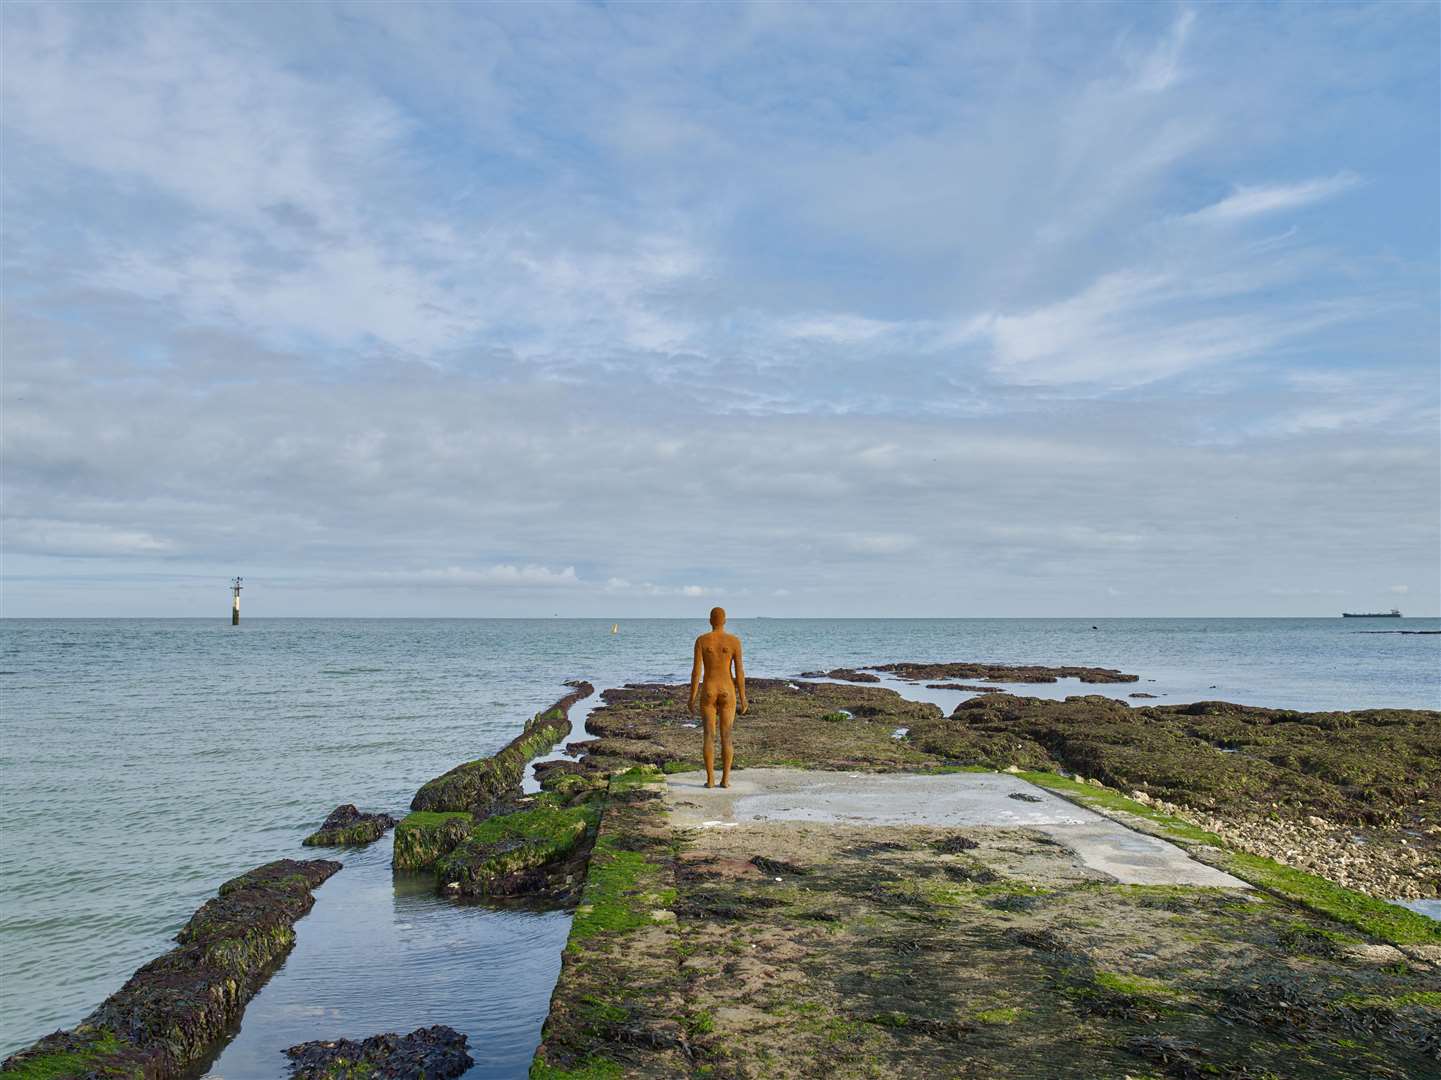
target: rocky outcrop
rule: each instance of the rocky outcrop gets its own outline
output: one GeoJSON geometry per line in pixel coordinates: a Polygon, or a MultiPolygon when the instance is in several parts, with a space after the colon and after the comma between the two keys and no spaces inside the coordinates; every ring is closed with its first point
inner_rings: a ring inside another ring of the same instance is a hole
{"type": "Polygon", "coordinates": [[[246,1004],[294,942],[293,924],[315,903],[311,891],[341,869],[340,862],[284,859],[263,865],[221,885],[217,897],[204,903],[177,936],[178,947],[145,965],[74,1030],[57,1032],[7,1059],[0,1071],[34,1077],[91,1076],[161,1080],[184,1073],[238,1020],[246,1004]]]}
{"type": "Polygon", "coordinates": [[[521,779],[529,761],[565,738],[573,728],[567,712],[571,706],[593,693],[593,687],[588,682],[576,682],[572,692],[529,720],[521,733],[493,756],[461,764],[422,786],[412,801],[411,810],[433,812],[484,812],[488,805],[519,793],[521,779]]]}
{"type": "Polygon", "coordinates": [[[304,846],[351,846],[368,844],[378,839],[389,829],[395,826],[395,818],[383,813],[362,813],[352,803],[336,807],[325,820],[320,829],[305,838],[302,842],[304,846]]]}
{"type": "Polygon", "coordinates": [[[373,1036],[361,1041],[346,1039],[308,1042],[287,1048],[285,1052],[291,1059],[291,1076],[298,1080],[449,1080],[462,1074],[475,1063],[466,1051],[467,1037],[446,1025],[418,1029],[404,1036],[390,1033],[373,1036]]]}
{"type": "Polygon", "coordinates": [[[950,679],[966,679],[998,682],[1053,683],[1062,678],[1076,678],[1082,682],[1095,684],[1136,682],[1140,677],[1113,669],[1077,666],[1050,667],[1046,666],[974,663],[924,663],[900,662],[874,666],[873,670],[890,672],[902,678],[915,681],[950,679]]]}
{"type": "Polygon", "coordinates": [[[483,898],[506,898],[524,896],[565,905],[574,901],[584,876],[584,864],[600,814],[599,800],[586,797],[569,806],[565,796],[551,791],[524,798],[508,813],[496,814],[474,824],[463,839],[435,862],[437,888],[448,895],[483,898]]]}
{"type": "Polygon", "coordinates": [[[996,686],[965,684],[961,683],[929,683],[927,689],[957,690],[975,693],[1003,693],[1007,692],[1004,688],[996,686]]]}
{"type": "Polygon", "coordinates": [[[880,683],[880,678],[876,675],[848,668],[838,668],[828,671],[815,671],[802,673],[797,677],[804,678],[826,678],[842,681],[862,683],[880,683]]]}

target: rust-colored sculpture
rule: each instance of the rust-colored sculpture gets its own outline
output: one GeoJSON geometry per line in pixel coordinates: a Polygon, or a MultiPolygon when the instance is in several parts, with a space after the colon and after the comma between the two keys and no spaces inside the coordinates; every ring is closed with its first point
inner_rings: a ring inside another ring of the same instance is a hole
{"type": "Polygon", "coordinates": [[[718,727],[722,748],[722,787],[729,787],[729,776],[733,758],[732,727],[736,713],[746,714],[747,706],[741,642],[738,637],[725,631],[726,614],[723,608],[715,607],[710,614],[711,631],[701,635],[695,641],[689,700],[690,713],[695,714],[698,701],[704,726],[703,754],[707,777],[706,788],[714,787],[714,743],[718,727]]]}

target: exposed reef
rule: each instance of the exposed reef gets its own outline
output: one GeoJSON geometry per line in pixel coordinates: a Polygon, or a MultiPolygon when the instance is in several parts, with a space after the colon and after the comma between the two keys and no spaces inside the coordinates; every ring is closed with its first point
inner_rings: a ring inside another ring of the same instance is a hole
{"type": "Polygon", "coordinates": [[[961,702],[950,718],[922,720],[910,726],[907,738],[916,747],[962,765],[1064,771],[1091,778],[1142,799],[1159,800],[1192,814],[1205,828],[1256,854],[1273,856],[1377,896],[1436,896],[1441,884],[1441,714],[1424,710],[1373,710],[1307,713],[1214,702],[1138,707],[1099,696],[1076,696],[1061,702],[1024,697],[993,695],[961,702]]]}
{"type": "Polygon", "coordinates": [[[392,1033],[373,1036],[360,1041],[348,1039],[308,1042],[287,1048],[285,1052],[291,1059],[291,1076],[297,1080],[449,1080],[462,1074],[475,1063],[466,1050],[467,1036],[441,1024],[419,1029],[403,1036],[392,1033]]]}
{"type": "Polygon", "coordinates": [[[302,842],[304,846],[354,846],[368,844],[378,839],[389,829],[394,827],[397,821],[389,815],[382,813],[362,813],[352,804],[343,804],[332,811],[325,820],[320,829],[306,837],[302,842]]]}
{"type": "MultiPolygon", "coordinates": [[[[942,719],[941,710],[936,705],[906,701],[893,692],[878,687],[820,683],[791,684],[785,680],[747,678],[749,711],[736,722],[735,762],[737,766],[794,765],[842,770],[858,767],[890,769],[942,764],[935,755],[918,752],[905,740],[894,738],[894,730],[928,719],[942,719]]],[[[651,764],[669,771],[701,767],[701,736],[687,708],[687,685],[629,684],[623,688],[603,691],[603,706],[592,711],[588,721],[589,731],[600,738],[568,744],[568,751],[585,753],[583,769],[626,768],[634,764],[651,764]]]]}
{"type": "Polygon", "coordinates": [[[1398,757],[1387,820],[1394,822],[1414,778],[1434,786],[1441,771],[1427,734],[1441,730],[1441,714],[1290,714],[1232,706],[1136,708],[1093,696],[1053,703],[989,693],[949,716],[876,687],[748,680],[750,714],[736,719],[736,764],[875,771],[1005,770],[1177,845],[1256,886],[1253,890],[1116,884],[1045,834],[1017,827],[946,828],[748,820],[677,829],[666,808],[664,774],[696,767],[701,737],[685,710],[686,687],[652,684],[607,691],[589,726],[599,738],[572,745],[586,756],[545,770],[546,785],[607,785],[608,797],[532,1080],[572,1077],[1111,1077],[1317,1080],[1344,1077],[1402,1080],[1441,1073],[1441,930],[1434,922],[1264,856],[1236,850],[1140,787],[1194,793],[1237,811],[1221,794],[1221,779],[1192,760],[1187,725],[1226,722],[1259,737],[1270,724],[1311,724],[1312,739],[1272,732],[1276,754],[1257,765],[1208,742],[1204,749],[1249,786],[1291,771],[1285,814],[1304,814],[1307,797],[1364,816],[1364,791],[1386,771],[1332,776],[1304,747],[1326,755],[1336,734],[1351,732],[1343,758],[1398,757]]]}
{"type": "Polygon", "coordinates": [[[397,870],[434,872],[438,890],[454,897],[501,899],[522,898],[563,905],[573,903],[583,880],[585,863],[600,815],[596,786],[558,772],[547,772],[546,790],[534,795],[522,795],[521,782],[528,761],[551,747],[572,729],[566,711],[576,702],[594,691],[589,683],[572,683],[576,690],[528,722],[524,732],[491,758],[467,763],[422,787],[414,802],[451,808],[415,810],[399,823],[396,833],[392,864],[397,870]]]}
{"type": "Polygon", "coordinates": [[[342,868],[337,861],[283,859],[271,862],[222,884],[216,897],[203,904],[176,937],[179,946],[139,969],[121,988],[71,1031],[57,1031],[6,1060],[0,1071],[20,1078],[93,1077],[162,1080],[183,1074],[238,1020],[247,1002],[294,944],[293,924],[313,906],[312,890],[342,868]]]}
{"type": "Polygon", "coordinates": [[[568,711],[572,705],[593,693],[594,688],[587,682],[575,682],[573,691],[529,720],[521,733],[492,756],[461,764],[421,786],[411,804],[411,810],[437,812],[483,812],[486,806],[518,792],[525,768],[530,760],[565,738],[572,731],[568,711]]]}
{"type": "Polygon", "coordinates": [[[1003,693],[1007,692],[1004,687],[947,682],[945,683],[933,683],[927,684],[927,689],[955,690],[966,691],[976,693],[1003,693]]]}
{"type": "Polygon", "coordinates": [[[925,663],[901,662],[873,666],[870,670],[890,672],[902,678],[914,681],[949,679],[967,679],[997,682],[1042,683],[1053,683],[1062,678],[1075,678],[1083,682],[1095,684],[1136,682],[1140,677],[1114,669],[1077,666],[1050,667],[1031,665],[1015,665],[972,663],[925,663]]]}

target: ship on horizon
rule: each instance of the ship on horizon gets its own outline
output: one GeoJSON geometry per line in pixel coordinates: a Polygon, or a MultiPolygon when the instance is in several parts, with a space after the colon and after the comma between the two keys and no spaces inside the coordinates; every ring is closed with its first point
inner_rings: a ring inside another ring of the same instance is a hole
{"type": "Polygon", "coordinates": [[[1401,618],[1402,614],[1398,609],[1394,608],[1388,612],[1366,613],[1342,613],[1342,618],[1401,618]]]}

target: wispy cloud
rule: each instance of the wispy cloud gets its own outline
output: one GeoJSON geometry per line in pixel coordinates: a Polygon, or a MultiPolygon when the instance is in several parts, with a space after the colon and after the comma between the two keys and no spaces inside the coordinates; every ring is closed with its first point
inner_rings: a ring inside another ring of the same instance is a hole
{"type": "Polygon", "coordinates": [[[760,5],[9,5],[1,6],[6,243],[2,454],[7,615],[153,602],[152,614],[189,609],[196,580],[241,572],[278,583],[265,601],[304,614],[335,595],[294,585],[346,580],[345,596],[378,612],[468,612],[479,589],[495,612],[690,613],[714,596],[795,612],[1079,611],[1108,588],[1156,611],[1202,602],[1253,611],[1280,577],[1261,563],[1342,588],[1365,521],[1367,562],[1426,596],[1437,589],[1436,219],[1437,11],[1422,4],[1302,13],[1286,6],[760,5]]]}
{"type": "Polygon", "coordinates": [[[1348,172],[1341,172],[1328,177],[1317,178],[1297,183],[1253,186],[1237,186],[1232,194],[1187,216],[1187,220],[1196,224],[1215,225],[1229,224],[1260,216],[1298,209],[1331,199],[1355,187],[1361,182],[1358,175],[1348,172]]]}

